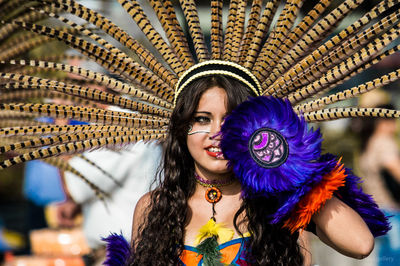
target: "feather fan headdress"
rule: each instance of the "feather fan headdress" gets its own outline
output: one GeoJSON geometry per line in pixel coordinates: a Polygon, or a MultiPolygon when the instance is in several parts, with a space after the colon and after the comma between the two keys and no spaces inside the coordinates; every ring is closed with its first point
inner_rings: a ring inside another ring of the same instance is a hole
{"type": "MultiPolygon", "coordinates": [[[[320,133],[309,131],[305,123],[352,117],[400,117],[400,112],[396,110],[350,107],[329,107],[329,105],[348,99],[398,80],[400,76],[400,69],[364,83],[332,94],[325,94],[400,49],[400,45],[393,45],[400,35],[399,21],[400,15],[399,0],[383,0],[352,24],[336,33],[336,26],[349,14],[362,4],[363,0],[346,0],[331,9],[331,0],[318,0],[306,15],[299,16],[304,0],[275,1],[230,1],[225,31],[223,27],[223,0],[211,0],[211,16],[210,47],[206,44],[194,0],[180,0],[177,7],[169,0],[148,0],[164,31],[166,39],[153,26],[153,18],[149,18],[137,0],[117,0],[145,35],[158,54],[154,54],[131,35],[104,16],[73,0],[0,0],[0,125],[0,153],[7,153],[8,158],[0,163],[0,170],[29,160],[40,159],[77,174],[102,196],[97,186],[56,156],[64,154],[74,154],[101,147],[114,147],[142,140],[163,140],[166,136],[170,117],[177,97],[192,80],[208,75],[227,75],[240,81],[252,89],[257,96],[270,96],[256,100],[256,118],[293,119],[285,124],[273,123],[263,125],[251,122],[253,131],[245,133],[248,141],[237,145],[249,152],[248,160],[264,164],[264,180],[251,170],[242,168],[240,164],[229,151],[224,149],[245,188],[250,188],[258,193],[274,193],[290,191],[286,202],[272,220],[277,222],[290,217],[299,206],[297,202],[306,199],[317,185],[330,179],[330,173],[336,173],[341,181],[335,185],[334,191],[342,187],[347,172],[335,158],[320,156],[320,133]],[[35,57],[29,52],[38,47],[53,47],[61,42],[80,52],[80,57],[61,54],[35,57]],[[93,61],[105,69],[110,75],[68,64],[73,59],[93,61]],[[82,121],[78,125],[61,125],[42,123],[36,119],[41,116],[82,121]],[[274,139],[272,154],[263,154],[258,150],[268,138],[274,139]],[[296,165],[309,165],[309,175],[298,175],[296,165]],[[293,180],[278,180],[286,168],[293,172],[293,180]],[[300,160],[294,157],[303,147],[311,152],[300,160]],[[271,106],[284,109],[284,113],[267,113],[271,106]],[[53,101],[44,102],[40,99],[63,99],[67,104],[58,104],[53,101]],[[182,10],[185,28],[180,25],[177,10],[182,10]],[[254,150],[249,149],[248,142],[253,143],[254,150]],[[119,107],[105,109],[103,105],[119,107]],[[293,132],[304,134],[295,137],[293,132]],[[108,89],[101,90],[92,85],[108,89]]],[[[293,229],[303,228],[304,224],[293,226],[289,219],[288,226],[293,229]]],[[[229,139],[229,129],[226,124],[224,138],[229,139]]],[[[352,178],[351,189],[356,192],[356,182],[352,178]]],[[[388,229],[384,220],[384,224],[382,232],[388,229]]]]}

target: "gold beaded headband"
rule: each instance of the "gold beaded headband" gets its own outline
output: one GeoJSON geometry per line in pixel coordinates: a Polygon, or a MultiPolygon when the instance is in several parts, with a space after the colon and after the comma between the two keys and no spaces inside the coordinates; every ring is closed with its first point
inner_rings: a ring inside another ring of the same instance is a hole
{"type": "Polygon", "coordinates": [[[248,87],[254,92],[256,96],[260,96],[262,92],[262,88],[260,83],[257,79],[249,70],[242,66],[233,62],[217,60],[209,60],[197,64],[193,66],[183,73],[178,82],[177,82],[174,99],[174,107],[176,104],[177,99],[182,90],[195,80],[205,76],[218,75],[224,75],[235,79],[241,82],[248,87]]]}

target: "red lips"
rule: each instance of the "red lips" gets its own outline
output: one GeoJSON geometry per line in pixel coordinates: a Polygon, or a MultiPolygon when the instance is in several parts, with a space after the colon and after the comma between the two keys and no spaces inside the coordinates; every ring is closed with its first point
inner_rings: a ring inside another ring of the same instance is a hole
{"type": "Polygon", "coordinates": [[[211,146],[209,146],[205,148],[206,152],[209,156],[217,158],[217,157],[221,157],[222,156],[222,152],[212,152],[208,150],[211,148],[216,148],[221,149],[217,146],[209,145],[211,146]]]}

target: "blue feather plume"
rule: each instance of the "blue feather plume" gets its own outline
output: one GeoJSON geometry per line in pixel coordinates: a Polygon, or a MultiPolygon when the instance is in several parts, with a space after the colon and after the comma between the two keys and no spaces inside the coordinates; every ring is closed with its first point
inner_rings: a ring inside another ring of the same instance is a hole
{"type": "MultiPolygon", "coordinates": [[[[284,221],[295,208],[297,203],[317,184],[339,164],[336,157],[330,154],[321,155],[321,147],[322,137],[319,131],[308,128],[307,124],[303,117],[297,116],[289,102],[269,96],[260,97],[252,98],[238,106],[225,120],[221,130],[221,149],[230,166],[241,183],[244,197],[263,196],[278,199],[277,211],[270,218],[272,223],[279,223],[284,221]],[[268,128],[279,132],[285,139],[289,147],[289,155],[284,163],[274,168],[265,168],[259,165],[253,158],[249,150],[249,142],[253,133],[262,128],[268,128]]],[[[352,208],[362,217],[375,237],[385,234],[391,228],[387,218],[378,207],[370,195],[365,194],[359,186],[360,178],[353,175],[350,169],[345,168],[346,176],[345,186],[339,188],[334,194],[352,208]]]]}
{"type": "Polygon", "coordinates": [[[254,194],[269,196],[274,193],[294,190],[300,187],[311,178],[321,178],[314,175],[326,167],[325,165],[318,162],[320,155],[322,138],[319,130],[309,129],[304,119],[296,115],[289,101],[285,101],[271,97],[262,96],[253,98],[239,105],[225,120],[221,130],[222,137],[221,146],[224,156],[229,160],[229,164],[241,182],[243,187],[244,193],[249,195],[254,194]],[[248,144],[253,133],[260,128],[269,128],[278,131],[287,141],[289,148],[289,154],[286,162],[275,168],[266,169],[256,163],[253,159],[248,148],[248,144]]]}
{"type": "Polygon", "coordinates": [[[101,239],[106,242],[106,259],[103,264],[103,265],[110,266],[120,266],[127,265],[127,263],[130,258],[131,251],[130,246],[126,239],[121,235],[123,234],[118,235],[118,234],[113,233],[108,236],[109,237],[103,238],[101,239]]]}
{"type": "Polygon", "coordinates": [[[278,223],[286,220],[290,214],[295,208],[297,204],[301,199],[304,196],[317,184],[323,179],[323,176],[329,173],[337,166],[338,162],[335,157],[328,157],[324,155],[317,161],[322,166],[316,172],[299,187],[297,189],[283,193],[279,193],[275,196],[279,199],[278,209],[275,213],[271,215],[271,223],[278,223]],[[281,196],[286,195],[283,197],[281,196]]]}

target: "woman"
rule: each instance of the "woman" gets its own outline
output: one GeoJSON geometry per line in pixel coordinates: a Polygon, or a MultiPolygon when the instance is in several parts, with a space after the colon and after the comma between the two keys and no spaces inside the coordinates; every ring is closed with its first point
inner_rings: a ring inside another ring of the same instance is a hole
{"type": "MultiPolygon", "coordinates": [[[[222,156],[219,148],[220,136],[216,135],[220,130],[225,117],[239,104],[253,94],[241,83],[233,79],[216,75],[195,80],[179,97],[171,119],[169,135],[165,145],[163,167],[159,175],[160,186],[155,190],[142,197],[135,210],[132,233],[134,256],[133,265],[143,265],[151,261],[151,265],[178,265],[181,257],[187,265],[191,265],[189,255],[183,251],[193,246],[200,227],[206,223],[209,218],[213,216],[217,223],[222,223],[234,232],[232,239],[242,238],[244,249],[240,249],[241,254],[233,260],[240,265],[246,265],[242,260],[255,265],[302,265],[303,261],[301,247],[298,243],[299,233],[292,234],[286,229],[282,229],[282,224],[271,224],[266,216],[276,210],[275,202],[262,197],[249,198],[241,197],[241,186],[222,156]],[[221,200],[215,204],[215,216],[211,204],[204,199],[204,194],[207,189],[199,179],[208,181],[214,184],[219,183],[222,194],[221,200]],[[195,178],[196,173],[199,177],[195,178]]],[[[322,241],[344,254],[357,258],[363,258],[372,251],[374,241],[371,232],[358,214],[338,199],[332,198],[319,213],[314,215],[312,219],[316,226],[316,233],[322,241]]],[[[234,261],[222,261],[229,264],[234,261]]]]}
{"type": "MultiPolygon", "coordinates": [[[[164,163],[159,175],[164,177],[158,188],[142,199],[136,210],[133,232],[133,264],[175,265],[188,254],[194,258],[208,260],[203,264],[214,265],[225,259],[217,244],[241,237],[245,245],[240,257],[252,264],[301,264],[300,248],[297,243],[298,231],[314,221],[316,235],[341,252],[356,257],[366,256],[373,247],[372,237],[384,234],[390,229],[386,219],[371,199],[356,188],[359,180],[332,155],[321,155],[321,135],[316,131],[309,131],[305,121],[319,121],[358,116],[398,117],[400,112],[382,109],[344,108],[324,108],[330,104],[346,99],[400,78],[397,72],[370,83],[302,104],[316,94],[327,91],[395,51],[398,47],[389,50],[389,46],[400,34],[390,26],[398,22],[397,1],[381,1],[361,18],[324,42],[338,23],[363,1],[347,0],[326,12],[330,1],[318,1],[298,25],[294,24],[302,1],[286,1],[282,8],[277,8],[282,1],[251,1],[251,17],[246,21],[247,1],[230,1],[228,20],[223,22],[224,1],[211,1],[211,51],[205,41],[194,0],[179,1],[190,36],[188,40],[178,20],[172,1],[149,1],[168,40],[164,40],[138,1],[118,1],[153,46],[150,50],[105,17],[72,0],[39,2],[33,10],[31,4],[16,9],[15,2],[2,5],[0,16],[6,27],[4,53],[0,58],[8,63],[0,75],[8,87],[22,89],[33,88],[57,93],[50,98],[57,98],[60,92],[76,99],[78,106],[28,103],[36,94],[27,93],[21,103],[0,103],[0,109],[6,117],[20,119],[16,111],[28,116],[43,115],[59,118],[78,119],[91,124],[84,126],[59,127],[38,125],[32,128],[23,120],[20,127],[3,130],[3,137],[31,134],[32,139],[19,143],[11,142],[0,150],[7,151],[22,150],[16,156],[0,162],[0,169],[31,160],[105,147],[113,147],[144,140],[166,140],[164,163]],[[14,65],[25,66],[28,60],[11,60],[38,44],[29,34],[22,37],[30,42],[17,43],[21,40],[7,33],[18,27],[46,36],[40,42],[53,38],[62,40],[119,78],[115,79],[92,71],[47,61],[50,56],[47,52],[45,62],[30,59],[29,66],[76,73],[94,83],[113,89],[117,95],[84,87],[77,81],[56,81],[14,72],[14,65]],[[47,15],[71,26],[71,32],[35,23],[47,15]],[[113,105],[128,111],[113,111],[83,106],[80,98],[98,103],[113,105]],[[130,50],[120,49],[92,32],[92,24],[130,50]],[[263,125],[248,134],[248,123],[236,124],[231,121],[245,121],[253,104],[251,123],[263,125]],[[88,28],[56,14],[64,11],[87,21],[88,28]],[[288,101],[265,97],[258,97],[240,104],[250,96],[273,95],[288,101]],[[271,25],[276,10],[282,10],[275,25],[271,25]],[[186,245],[196,245],[195,254],[186,245]],[[235,79],[225,81],[221,74],[235,79]],[[263,124],[270,121],[275,123],[273,127],[263,124]],[[212,75],[217,81],[206,81],[212,75]],[[160,52],[153,55],[153,47],[160,52]],[[89,43],[82,35],[92,39],[89,43]],[[279,131],[280,124],[287,127],[279,131]]],[[[101,196],[105,194],[81,174],[83,180],[101,196]]],[[[57,161],[64,170],[76,172],[63,162],[57,161]]],[[[11,99],[20,99],[20,91],[16,90],[11,99]]]]}

